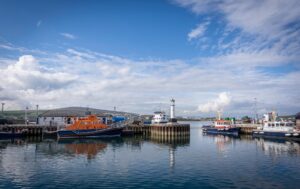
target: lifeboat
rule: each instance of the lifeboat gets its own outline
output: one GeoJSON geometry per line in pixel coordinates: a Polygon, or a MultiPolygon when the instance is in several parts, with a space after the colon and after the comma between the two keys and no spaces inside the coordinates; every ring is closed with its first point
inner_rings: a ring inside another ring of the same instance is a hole
{"type": "Polygon", "coordinates": [[[98,119],[96,115],[89,115],[89,116],[82,118],[77,118],[73,124],[69,125],[65,128],[57,132],[59,138],[92,138],[107,137],[120,136],[122,132],[123,128],[117,127],[111,127],[103,123],[102,122],[102,121],[98,119]]]}

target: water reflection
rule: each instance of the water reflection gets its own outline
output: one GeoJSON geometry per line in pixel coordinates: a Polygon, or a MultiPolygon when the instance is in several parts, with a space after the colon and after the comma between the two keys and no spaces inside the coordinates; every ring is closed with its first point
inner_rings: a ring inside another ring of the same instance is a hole
{"type": "Polygon", "coordinates": [[[250,135],[245,135],[235,136],[229,135],[213,134],[209,134],[203,133],[203,137],[208,137],[213,139],[219,152],[223,152],[222,153],[226,152],[228,146],[235,145],[237,141],[245,142],[250,143],[255,143],[259,149],[263,151],[265,155],[268,155],[274,158],[275,157],[283,155],[295,156],[299,156],[300,154],[300,142],[298,141],[294,141],[282,139],[270,138],[254,138],[250,135]]]}
{"type": "Polygon", "coordinates": [[[137,136],[106,139],[70,140],[59,141],[55,138],[32,138],[0,140],[0,188],[83,188],[91,188],[101,186],[105,188],[122,188],[126,187],[131,188],[237,188],[244,186],[250,188],[298,188],[292,184],[298,181],[300,157],[300,143],[295,142],[254,138],[248,135],[242,135],[238,137],[218,135],[200,135],[201,129],[193,128],[190,137],[160,137],[137,135],[137,136]],[[272,161],[272,157],[276,157],[276,164],[272,161]],[[224,153],[227,157],[223,158],[224,153]]]}
{"type": "Polygon", "coordinates": [[[78,155],[86,155],[87,157],[87,159],[91,159],[95,158],[96,155],[102,151],[107,147],[107,144],[101,141],[97,140],[85,140],[75,139],[73,140],[61,140],[60,139],[59,144],[63,144],[65,149],[67,153],[72,153],[78,155]]]}
{"type": "Polygon", "coordinates": [[[268,155],[274,158],[284,154],[286,155],[293,156],[299,156],[300,154],[300,143],[295,141],[290,141],[275,139],[269,139],[259,138],[255,138],[256,145],[263,151],[265,155],[268,155]]]}
{"type": "Polygon", "coordinates": [[[241,136],[230,135],[214,134],[203,133],[204,138],[205,137],[209,137],[213,139],[216,145],[218,151],[224,153],[225,153],[227,148],[226,147],[226,146],[231,145],[235,145],[236,140],[241,138],[239,137],[241,136]]]}
{"type": "Polygon", "coordinates": [[[182,147],[189,146],[190,142],[190,137],[189,135],[185,136],[173,136],[155,135],[151,135],[150,137],[150,141],[161,146],[167,146],[169,149],[169,164],[170,168],[174,168],[175,164],[176,150],[178,147],[182,147]]]}

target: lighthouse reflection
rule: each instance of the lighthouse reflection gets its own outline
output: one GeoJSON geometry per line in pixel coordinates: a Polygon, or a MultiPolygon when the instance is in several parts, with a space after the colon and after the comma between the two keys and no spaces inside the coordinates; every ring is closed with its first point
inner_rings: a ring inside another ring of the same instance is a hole
{"type": "Polygon", "coordinates": [[[160,146],[167,147],[169,148],[169,164],[170,168],[174,168],[175,164],[176,156],[176,152],[177,148],[188,146],[189,146],[190,142],[190,137],[189,135],[181,136],[173,136],[155,135],[151,135],[150,139],[151,141],[152,142],[160,146]]]}

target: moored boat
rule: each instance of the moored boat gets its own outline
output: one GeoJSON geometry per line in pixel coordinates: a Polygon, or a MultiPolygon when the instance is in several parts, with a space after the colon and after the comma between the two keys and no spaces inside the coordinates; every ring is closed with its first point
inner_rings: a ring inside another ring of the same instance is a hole
{"type": "Polygon", "coordinates": [[[68,126],[64,129],[58,130],[57,134],[59,138],[92,138],[109,137],[120,136],[122,132],[123,128],[121,127],[110,127],[98,119],[96,115],[90,115],[84,118],[80,118],[76,119],[74,123],[68,126]]]}
{"type": "Polygon", "coordinates": [[[218,112],[218,117],[216,121],[214,121],[214,125],[207,126],[203,126],[202,129],[204,133],[213,134],[234,135],[238,135],[240,132],[240,128],[235,125],[235,120],[236,119],[232,118],[221,119],[221,114],[219,110],[218,112]]]}
{"type": "Polygon", "coordinates": [[[270,112],[272,113],[264,114],[263,126],[261,128],[252,132],[253,136],[264,137],[276,137],[290,139],[300,139],[300,133],[295,130],[295,126],[294,122],[290,121],[280,120],[277,115],[276,112],[270,112]]]}
{"type": "Polygon", "coordinates": [[[153,113],[155,114],[154,115],[151,121],[152,124],[164,124],[168,122],[169,121],[167,116],[165,112],[161,111],[157,111],[153,113]]]}
{"type": "Polygon", "coordinates": [[[235,126],[234,122],[233,120],[229,120],[219,119],[214,122],[214,125],[210,126],[203,126],[202,129],[204,133],[212,134],[216,134],[233,135],[238,135],[240,131],[240,128],[235,126]]]}

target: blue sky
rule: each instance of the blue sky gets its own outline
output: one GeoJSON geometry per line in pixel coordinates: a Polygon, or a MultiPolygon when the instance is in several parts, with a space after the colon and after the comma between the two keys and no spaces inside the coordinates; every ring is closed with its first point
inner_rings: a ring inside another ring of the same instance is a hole
{"type": "Polygon", "coordinates": [[[296,0],[283,1],[279,0],[227,1],[212,0],[124,1],[10,1],[0,0],[0,72],[3,77],[0,80],[0,100],[6,102],[6,109],[22,109],[26,106],[33,107],[37,104],[46,109],[67,106],[89,106],[97,108],[110,109],[115,105],[121,110],[148,113],[160,108],[167,110],[170,97],[177,99],[178,115],[213,116],[217,110],[222,109],[226,115],[236,115],[253,114],[253,99],[257,97],[259,113],[263,113],[274,109],[283,114],[293,114],[300,110],[300,94],[297,83],[300,77],[299,61],[300,39],[300,3],[296,0]]]}
{"type": "Polygon", "coordinates": [[[188,58],[202,54],[195,47],[186,40],[186,33],[197,24],[198,18],[194,15],[179,7],[173,6],[167,1],[64,1],[7,1],[2,3],[0,10],[1,24],[7,26],[2,28],[2,37],[11,42],[19,44],[27,47],[51,50],[56,50],[57,46],[87,48],[96,51],[134,58],[143,58],[148,57],[169,59],[180,58],[188,58]],[[69,33],[75,36],[77,40],[72,40],[66,41],[59,33],[69,33]]]}

